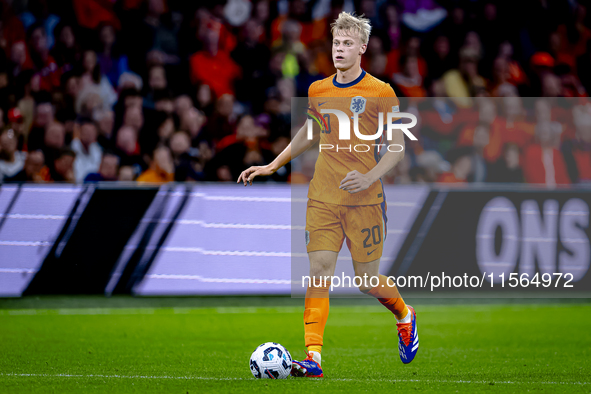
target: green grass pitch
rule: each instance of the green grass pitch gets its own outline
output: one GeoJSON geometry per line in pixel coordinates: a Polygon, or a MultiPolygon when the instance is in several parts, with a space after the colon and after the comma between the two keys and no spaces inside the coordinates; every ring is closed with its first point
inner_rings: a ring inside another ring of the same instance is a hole
{"type": "Polygon", "coordinates": [[[414,362],[405,366],[399,360],[394,317],[376,302],[335,300],[326,329],[323,356],[324,379],[255,380],[248,367],[249,355],[259,344],[268,341],[281,342],[297,360],[304,355],[302,310],[304,300],[284,298],[204,298],[162,299],[53,297],[37,299],[28,297],[20,300],[0,300],[0,393],[152,393],[255,392],[259,393],[350,392],[527,392],[591,392],[591,304],[587,302],[563,303],[518,303],[502,300],[464,304],[442,300],[436,303],[419,300],[413,303],[418,315],[420,350],[414,362]]]}

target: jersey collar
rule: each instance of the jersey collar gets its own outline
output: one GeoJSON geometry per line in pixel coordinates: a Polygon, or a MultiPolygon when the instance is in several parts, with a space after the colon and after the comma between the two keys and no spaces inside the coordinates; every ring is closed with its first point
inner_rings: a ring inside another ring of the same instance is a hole
{"type": "Polygon", "coordinates": [[[333,79],[333,83],[335,87],[340,88],[346,88],[351,87],[355,85],[361,81],[365,76],[366,75],[366,71],[362,69],[362,72],[358,78],[357,78],[353,81],[345,84],[337,82],[336,77],[336,73],[333,79]]]}

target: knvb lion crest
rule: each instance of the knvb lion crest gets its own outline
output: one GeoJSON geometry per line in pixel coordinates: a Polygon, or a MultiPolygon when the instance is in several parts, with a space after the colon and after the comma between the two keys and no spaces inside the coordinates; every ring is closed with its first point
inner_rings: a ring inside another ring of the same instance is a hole
{"type": "Polygon", "coordinates": [[[361,114],[365,111],[366,105],[367,100],[361,96],[357,96],[357,97],[352,98],[351,102],[350,109],[354,114],[361,114]]]}

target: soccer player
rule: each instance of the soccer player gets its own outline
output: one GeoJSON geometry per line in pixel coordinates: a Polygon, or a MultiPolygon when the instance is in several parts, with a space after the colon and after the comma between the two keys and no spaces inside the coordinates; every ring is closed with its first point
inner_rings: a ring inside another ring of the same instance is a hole
{"type": "Polygon", "coordinates": [[[368,74],[360,68],[361,56],[366,52],[371,27],[368,19],[342,12],[332,26],[332,57],[337,74],[310,85],[308,116],[314,120],[313,139],[308,140],[306,124],[299,130],[287,148],[271,163],[265,166],[253,166],[242,172],[237,181],[249,185],[256,176],[269,176],[319,141],[320,152],[308,193],[305,240],[310,262],[310,277],[305,300],[304,323],[307,359],[293,362],[292,376],[323,377],[321,358],[324,331],[329,311],[329,284],[319,279],[334,275],[338,254],[345,239],[352,256],[355,276],[374,278],[373,287],[364,280],[359,290],[376,298],[396,316],[399,341],[399,353],[403,363],[410,363],[417,353],[419,344],[417,332],[416,314],[413,308],[406,305],[392,281],[379,274],[379,267],[386,230],[386,206],[381,177],[393,168],[404,156],[404,137],[400,129],[393,133],[389,144],[361,139],[354,133],[350,132],[350,140],[339,140],[338,120],[336,114],[327,115],[322,109],[333,108],[346,113],[349,119],[359,117],[359,133],[366,135],[375,135],[379,125],[378,113],[385,114],[381,124],[386,125],[386,113],[398,111],[399,102],[391,86],[368,74]],[[365,152],[364,146],[373,146],[372,151],[365,152]],[[379,148],[384,155],[379,159],[379,148]]]}

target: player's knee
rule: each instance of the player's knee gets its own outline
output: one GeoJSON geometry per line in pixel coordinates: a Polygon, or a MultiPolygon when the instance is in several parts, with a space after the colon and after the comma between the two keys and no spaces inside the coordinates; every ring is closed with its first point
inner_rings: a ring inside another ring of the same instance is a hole
{"type": "MultiPolygon", "coordinates": [[[[330,270],[326,267],[322,266],[311,266],[310,269],[310,276],[313,277],[320,278],[324,279],[325,276],[329,276],[329,278],[331,274],[330,270]]],[[[330,282],[330,277],[329,279],[330,282]]]]}
{"type": "Polygon", "coordinates": [[[326,267],[320,266],[312,266],[310,270],[310,281],[314,287],[320,286],[324,287],[326,286],[330,286],[331,280],[330,271],[326,267]]]}
{"type": "MultiPolygon", "coordinates": [[[[329,278],[333,272],[333,265],[329,262],[319,261],[311,262],[310,267],[310,277],[322,277],[323,279],[328,276],[329,278]]],[[[330,281],[330,277],[328,280],[330,281]]]]}

